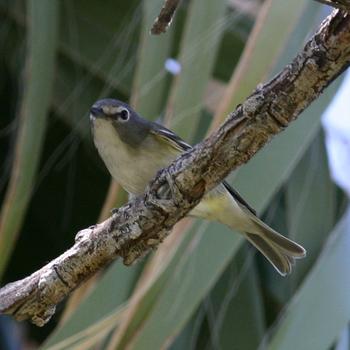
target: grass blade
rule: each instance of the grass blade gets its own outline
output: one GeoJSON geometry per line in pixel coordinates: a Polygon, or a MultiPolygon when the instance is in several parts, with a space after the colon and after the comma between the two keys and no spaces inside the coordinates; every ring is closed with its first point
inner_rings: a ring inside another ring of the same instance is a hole
{"type": "Polygon", "coordinates": [[[194,0],[190,2],[183,33],[178,60],[181,65],[181,73],[175,77],[171,87],[166,116],[166,124],[168,125],[187,141],[192,141],[199,122],[200,112],[202,108],[205,90],[211,76],[212,71],[221,37],[225,28],[226,19],[224,13],[226,2],[222,0],[217,1],[205,0],[194,0]]]}
{"type": "MultiPolygon", "coordinates": [[[[309,1],[303,0],[299,0],[291,2],[282,2],[278,0],[269,0],[264,2],[260,10],[254,26],[238,65],[233,74],[227,89],[223,98],[217,109],[211,129],[214,130],[220,125],[228,114],[251,93],[254,88],[268,77],[276,63],[281,53],[285,43],[289,37],[291,32],[302,15],[306,5],[309,1]]],[[[303,28],[306,28],[304,23],[303,28]]]]}
{"type": "Polygon", "coordinates": [[[3,273],[25,216],[26,210],[30,200],[42,149],[46,125],[46,120],[49,110],[54,78],[55,55],[57,46],[59,6],[57,1],[32,0],[28,2],[29,35],[27,43],[28,57],[25,66],[25,90],[19,110],[19,126],[10,181],[4,201],[2,205],[0,223],[0,275],[3,273]]]}
{"type": "Polygon", "coordinates": [[[143,22],[141,30],[141,36],[137,60],[139,63],[136,68],[133,85],[131,100],[131,104],[140,114],[149,119],[154,120],[158,118],[163,106],[167,80],[166,73],[164,67],[166,59],[170,56],[173,42],[174,30],[172,27],[164,34],[156,37],[149,34],[149,30],[157,13],[161,7],[163,1],[155,0],[143,3],[143,22]]]}
{"type": "Polygon", "coordinates": [[[279,321],[275,326],[270,341],[261,347],[268,350],[278,349],[321,350],[330,348],[350,319],[350,301],[349,297],[350,283],[350,212],[349,207],[342,219],[329,237],[327,244],[321,256],[303,284],[293,298],[279,321]]]}

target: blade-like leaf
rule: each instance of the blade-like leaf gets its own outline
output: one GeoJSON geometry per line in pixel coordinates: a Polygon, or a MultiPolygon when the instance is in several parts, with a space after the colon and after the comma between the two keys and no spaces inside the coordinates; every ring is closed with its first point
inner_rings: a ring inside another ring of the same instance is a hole
{"type": "Polygon", "coordinates": [[[137,60],[138,64],[135,73],[131,101],[132,106],[137,109],[140,114],[149,119],[154,120],[158,118],[163,106],[166,86],[166,80],[165,61],[170,55],[173,42],[174,26],[170,27],[166,34],[157,37],[149,35],[149,30],[159,9],[162,5],[163,0],[148,1],[143,3],[143,23],[141,29],[141,37],[137,60]]]}
{"type": "Polygon", "coordinates": [[[349,297],[350,283],[350,209],[348,209],[328,240],[327,244],[319,259],[307,278],[293,298],[281,318],[276,324],[270,341],[260,347],[271,350],[276,349],[321,350],[329,349],[338,337],[340,333],[350,320],[350,301],[349,297]]]}
{"type": "Polygon", "coordinates": [[[298,264],[298,268],[291,277],[294,285],[298,285],[308,271],[313,265],[320,251],[327,236],[334,224],[336,207],[336,188],[330,177],[326,152],[322,133],[320,132],[312,145],[292,174],[288,182],[287,189],[287,210],[289,230],[289,236],[301,243],[306,247],[308,254],[308,259],[304,259],[298,264]]]}
{"type": "Polygon", "coordinates": [[[189,221],[187,223],[183,221],[177,225],[172,236],[167,240],[145,267],[136,287],[129,300],[129,307],[124,311],[122,325],[116,330],[111,338],[107,349],[121,349],[125,347],[127,343],[131,340],[134,333],[136,333],[156,301],[159,293],[170,276],[173,274],[183,250],[192,239],[194,230],[190,230],[186,235],[182,233],[184,228],[193,223],[189,221]]]}
{"type": "Polygon", "coordinates": [[[186,140],[192,140],[199,122],[199,119],[206,87],[210,78],[219,43],[225,27],[226,20],[224,13],[226,1],[220,0],[215,1],[207,0],[194,0],[190,2],[182,39],[178,61],[181,66],[181,71],[179,75],[175,77],[171,87],[167,110],[166,123],[182,137],[186,140]]]}
{"type": "MultiPolygon", "coordinates": [[[[55,84],[55,104],[60,116],[70,125],[86,136],[87,124],[77,125],[77,123],[87,111],[89,106],[97,99],[100,92],[105,89],[103,96],[109,95],[125,99],[128,94],[130,94],[134,67],[136,62],[137,40],[141,16],[141,5],[139,1],[134,0],[126,2],[106,2],[103,7],[96,7],[95,2],[65,2],[61,7],[64,24],[60,29],[60,39],[58,47],[60,53],[55,84]]],[[[17,31],[20,32],[26,29],[25,12],[22,2],[16,2],[0,1],[0,7],[17,25],[17,31]]]]}
{"type": "Polygon", "coordinates": [[[111,266],[99,282],[98,288],[95,288],[89,295],[79,306],[70,318],[60,327],[53,332],[42,347],[42,349],[47,349],[76,334],[109,316],[114,312],[118,312],[119,308],[126,300],[131,291],[132,286],[135,281],[135,275],[141,266],[127,267],[124,266],[118,261],[111,266]]]}
{"type": "Polygon", "coordinates": [[[267,220],[267,222],[281,232],[287,232],[289,237],[303,245],[307,250],[307,258],[299,261],[293,270],[293,274],[287,279],[280,281],[274,274],[264,273],[263,282],[273,300],[281,305],[287,302],[314,263],[325,240],[334,223],[336,206],[336,194],[335,187],[330,178],[323,140],[320,130],[310,147],[300,161],[291,174],[287,182],[285,191],[280,194],[284,201],[277,201],[276,206],[271,208],[270,212],[267,216],[273,216],[273,220],[267,220]]]}
{"type": "MultiPolygon", "coordinates": [[[[211,308],[206,312],[209,323],[210,329],[209,333],[210,337],[210,343],[214,346],[228,349],[235,347],[238,349],[243,348],[247,350],[252,350],[256,349],[264,335],[265,329],[265,319],[262,294],[258,278],[257,270],[252,262],[256,251],[250,247],[242,247],[235,257],[235,263],[228,266],[224,274],[221,276],[209,297],[211,304],[211,308]]],[[[202,333],[198,336],[202,338],[202,333]]]]}
{"type": "Polygon", "coordinates": [[[133,68],[136,60],[136,40],[141,17],[140,2],[135,0],[121,2],[109,1],[98,7],[93,1],[84,1],[66,2],[62,9],[65,22],[61,29],[60,51],[77,65],[75,75],[84,67],[90,75],[81,74],[81,79],[71,92],[69,98],[71,102],[84,95],[85,85],[92,75],[106,82],[124,94],[128,94],[131,89],[133,68]]]}
{"type": "MultiPolygon", "coordinates": [[[[305,0],[300,0],[289,2],[285,2],[278,0],[269,0],[264,2],[259,12],[255,25],[247,43],[238,65],[231,79],[227,89],[217,109],[211,130],[216,129],[228,114],[251,93],[254,88],[265,79],[266,79],[275,65],[292,31],[295,27],[309,2],[305,0]]],[[[305,24],[302,25],[303,29],[305,29],[305,24]]],[[[308,27],[311,22],[307,22],[308,27]]]]}
{"type": "Polygon", "coordinates": [[[57,42],[59,8],[57,0],[49,1],[34,0],[28,2],[28,15],[29,27],[27,43],[28,56],[25,64],[24,85],[24,92],[19,113],[19,125],[10,180],[1,210],[0,225],[0,275],[3,273],[21,227],[31,195],[45,134],[46,120],[49,110],[53,81],[55,57],[57,42]]]}

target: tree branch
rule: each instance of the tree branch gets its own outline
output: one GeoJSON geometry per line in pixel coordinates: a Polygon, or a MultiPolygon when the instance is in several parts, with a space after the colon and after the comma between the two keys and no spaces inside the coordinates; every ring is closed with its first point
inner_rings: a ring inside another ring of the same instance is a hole
{"type": "Polygon", "coordinates": [[[167,168],[160,171],[148,187],[145,193],[114,212],[112,216],[100,224],[81,231],[77,234],[74,246],[57,258],[27,278],[7,285],[0,290],[0,312],[13,315],[18,320],[28,319],[40,326],[46,323],[54,312],[57,304],[82,282],[115,258],[122,257],[126,265],[131,264],[161,243],[175,223],[183,217],[198,203],[205,192],[211,189],[227,176],[231,170],[246,162],[276,134],[284,129],[340,74],[350,65],[350,17],[348,13],[335,10],[321,25],[319,30],[307,43],[298,56],[277,75],[267,83],[258,87],[228,118],[224,124],[206,140],[197,145],[190,151],[182,155],[167,168]]]}
{"type": "Polygon", "coordinates": [[[176,10],[180,2],[180,0],[165,0],[165,1],[159,15],[154,22],[152,27],[151,30],[151,34],[157,35],[163,33],[165,33],[171,22],[174,16],[176,10]]]}
{"type": "Polygon", "coordinates": [[[350,0],[314,0],[316,1],[323,4],[346,11],[349,11],[350,9],[350,0]]]}

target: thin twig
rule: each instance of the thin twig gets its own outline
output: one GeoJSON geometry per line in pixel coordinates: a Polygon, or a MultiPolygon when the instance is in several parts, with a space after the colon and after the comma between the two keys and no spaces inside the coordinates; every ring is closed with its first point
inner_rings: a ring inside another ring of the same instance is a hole
{"type": "Polygon", "coordinates": [[[180,1],[181,0],[165,0],[164,4],[161,10],[159,15],[154,22],[152,27],[151,30],[151,34],[156,35],[163,33],[167,32],[166,31],[170,25],[174,16],[175,12],[179,5],[180,1]]]}

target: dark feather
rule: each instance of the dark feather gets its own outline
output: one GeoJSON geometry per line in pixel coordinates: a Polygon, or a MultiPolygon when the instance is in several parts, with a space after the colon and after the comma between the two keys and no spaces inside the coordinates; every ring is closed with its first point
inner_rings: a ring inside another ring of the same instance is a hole
{"type": "Polygon", "coordinates": [[[225,181],[222,182],[222,183],[231,195],[242,205],[247,208],[250,212],[256,216],[257,215],[255,210],[244,200],[242,196],[225,181]]]}
{"type": "Polygon", "coordinates": [[[153,133],[158,136],[162,137],[163,140],[169,143],[170,143],[181,152],[189,150],[193,147],[184,141],[178,136],[170,130],[157,123],[153,123],[154,128],[149,129],[151,133],[153,133]]]}

